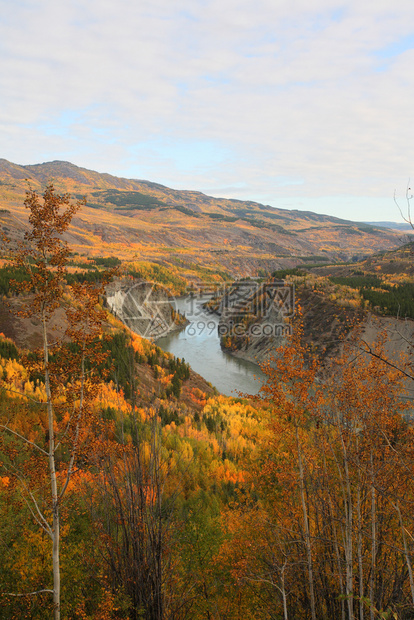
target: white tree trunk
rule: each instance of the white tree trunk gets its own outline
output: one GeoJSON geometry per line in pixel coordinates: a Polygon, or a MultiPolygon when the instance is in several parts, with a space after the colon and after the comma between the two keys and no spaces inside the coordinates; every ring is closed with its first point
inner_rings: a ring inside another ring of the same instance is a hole
{"type": "Polygon", "coordinates": [[[52,533],[53,590],[54,620],[60,620],[60,559],[59,555],[60,527],[59,501],[56,472],[55,453],[55,444],[54,415],[50,383],[49,368],[49,347],[48,343],[45,312],[43,311],[42,321],[43,325],[44,370],[45,372],[45,385],[47,401],[49,444],[48,456],[49,460],[49,471],[51,487],[53,520],[52,533]]]}
{"type": "MultiPolygon", "coordinates": [[[[358,557],[359,577],[359,620],[364,620],[364,604],[363,600],[364,594],[363,569],[363,560],[362,547],[363,543],[362,536],[362,525],[361,502],[361,477],[359,465],[359,456],[358,459],[358,469],[359,473],[358,478],[357,509],[357,522],[358,530],[357,553],[358,557]]],[[[357,439],[357,455],[358,453],[358,437],[357,439]]]]}
{"type": "Polygon", "coordinates": [[[309,524],[309,520],[306,503],[304,477],[304,473],[301,448],[299,438],[298,428],[296,426],[296,438],[298,454],[299,476],[301,500],[302,506],[305,537],[305,544],[307,556],[308,577],[309,581],[311,613],[312,620],[316,620],[316,611],[314,589],[313,567],[312,560],[312,552],[310,531],[309,524]]]}
{"type": "Polygon", "coordinates": [[[409,577],[411,594],[412,598],[413,608],[414,606],[414,582],[412,566],[408,547],[407,542],[405,530],[403,523],[401,512],[398,502],[395,506],[398,514],[402,535],[404,550],[404,554],[407,566],[409,577]]]}
{"type": "Polygon", "coordinates": [[[375,606],[375,584],[376,562],[376,493],[374,483],[373,456],[371,451],[371,538],[372,536],[371,545],[371,564],[370,587],[370,600],[371,604],[370,609],[370,614],[371,620],[374,620],[375,616],[374,608],[375,606]]]}

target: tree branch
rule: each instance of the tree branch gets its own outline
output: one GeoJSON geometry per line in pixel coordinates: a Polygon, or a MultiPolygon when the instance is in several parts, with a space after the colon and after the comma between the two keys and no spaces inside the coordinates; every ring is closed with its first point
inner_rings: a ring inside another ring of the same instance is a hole
{"type": "Polygon", "coordinates": [[[73,472],[73,468],[77,452],[79,439],[79,433],[80,421],[83,409],[83,408],[85,377],[85,345],[83,345],[83,349],[81,363],[81,389],[79,406],[78,415],[76,426],[75,437],[73,444],[71,456],[66,478],[66,479],[59,496],[59,501],[63,498],[69,483],[71,477],[73,472]]]}
{"type": "Polygon", "coordinates": [[[31,596],[36,595],[42,593],[49,593],[53,594],[54,591],[49,589],[42,589],[33,592],[23,593],[0,593],[1,596],[11,596],[18,597],[31,596]]]}
{"type": "Polygon", "coordinates": [[[378,354],[374,352],[367,342],[361,339],[361,342],[365,345],[366,349],[359,348],[360,350],[378,359],[390,367],[396,370],[408,378],[414,381],[414,376],[408,373],[398,366],[392,363],[392,362],[378,354]]]}
{"type": "Polygon", "coordinates": [[[0,428],[2,428],[18,437],[28,444],[31,445],[36,448],[45,455],[49,456],[48,452],[46,451],[33,441],[29,440],[25,437],[19,433],[15,431],[6,425],[0,424],[0,428]]]}
{"type": "Polygon", "coordinates": [[[10,393],[15,394],[24,398],[26,398],[37,404],[42,405],[47,405],[47,401],[40,401],[28,395],[18,391],[11,388],[8,388],[3,385],[1,388],[10,393]]]}
{"type": "Polygon", "coordinates": [[[414,229],[414,223],[412,219],[411,212],[411,201],[413,197],[411,193],[410,182],[409,178],[406,190],[406,196],[405,196],[407,204],[407,218],[404,214],[397,200],[396,195],[396,189],[394,192],[394,201],[400,213],[403,220],[407,223],[414,229]]]}
{"type": "Polygon", "coordinates": [[[35,498],[31,492],[26,488],[28,492],[39,516],[38,518],[34,512],[30,504],[25,496],[23,494],[23,498],[29,510],[36,522],[48,535],[51,539],[53,537],[53,533],[51,528],[49,524],[46,520],[41,511],[35,498]]]}

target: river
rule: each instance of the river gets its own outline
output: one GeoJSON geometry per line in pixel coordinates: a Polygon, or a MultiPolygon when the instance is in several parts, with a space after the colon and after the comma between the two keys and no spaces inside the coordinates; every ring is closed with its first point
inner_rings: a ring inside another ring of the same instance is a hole
{"type": "Polygon", "coordinates": [[[180,358],[184,358],[194,371],[201,375],[222,393],[229,396],[237,396],[239,392],[251,394],[256,394],[265,380],[265,376],[257,365],[232,356],[221,349],[218,333],[218,327],[219,317],[204,310],[202,306],[208,298],[193,299],[189,297],[175,299],[176,309],[186,316],[189,323],[185,329],[173,332],[157,340],[156,344],[161,348],[180,358]]]}

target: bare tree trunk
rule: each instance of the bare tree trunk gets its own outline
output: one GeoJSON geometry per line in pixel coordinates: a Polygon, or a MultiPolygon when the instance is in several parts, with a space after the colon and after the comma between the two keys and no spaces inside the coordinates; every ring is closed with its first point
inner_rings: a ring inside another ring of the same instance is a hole
{"type": "Polygon", "coordinates": [[[371,535],[372,539],[371,544],[371,558],[370,591],[370,600],[371,604],[370,609],[370,614],[371,620],[374,620],[375,616],[374,608],[375,604],[375,584],[376,562],[376,493],[374,483],[373,455],[371,450],[371,535]]]}
{"type": "Polygon", "coordinates": [[[42,314],[43,334],[43,346],[46,396],[47,400],[48,427],[49,435],[49,449],[48,453],[52,500],[52,512],[53,516],[52,537],[53,593],[54,615],[54,620],[60,620],[60,559],[59,554],[60,532],[60,525],[59,502],[55,462],[55,445],[54,422],[54,417],[49,370],[49,348],[47,334],[45,310],[42,314]]]}
{"type": "Polygon", "coordinates": [[[410,587],[413,606],[414,606],[414,582],[412,566],[406,538],[405,529],[403,523],[401,512],[400,508],[398,503],[394,506],[398,514],[402,535],[404,550],[404,554],[407,566],[409,577],[410,587]]]}
{"type": "Polygon", "coordinates": [[[345,535],[346,540],[345,544],[346,564],[346,587],[348,606],[349,620],[354,620],[353,597],[353,551],[352,528],[353,524],[352,505],[352,500],[350,492],[348,473],[347,471],[347,503],[346,512],[345,535]]]}
{"type": "Polygon", "coordinates": [[[163,574],[163,530],[161,505],[163,492],[160,477],[161,473],[160,452],[160,446],[156,444],[161,441],[156,421],[156,417],[154,415],[153,428],[153,464],[152,479],[156,493],[156,498],[157,512],[155,516],[155,523],[156,529],[155,534],[154,557],[156,582],[154,585],[154,590],[156,614],[157,620],[162,620],[163,616],[163,598],[162,594],[163,574]]]}
{"type": "MultiPolygon", "coordinates": [[[[346,620],[345,611],[345,601],[343,597],[344,593],[343,575],[342,574],[340,553],[338,541],[338,537],[337,530],[335,524],[334,511],[331,493],[328,487],[327,492],[329,511],[329,518],[332,531],[336,562],[338,573],[338,578],[341,597],[341,620],[346,620]]],[[[327,475],[327,465],[324,451],[322,449],[322,454],[324,466],[325,475],[327,475]]]]}
{"type": "MultiPolygon", "coordinates": [[[[339,579],[340,590],[342,595],[344,591],[343,584],[343,577],[341,568],[340,557],[338,542],[336,532],[335,533],[335,549],[338,569],[339,579]]],[[[346,616],[345,615],[345,602],[343,598],[341,601],[341,620],[345,620],[346,616]]]]}
{"type": "Polygon", "coordinates": [[[99,503],[104,507],[101,518],[108,535],[109,544],[105,546],[104,554],[113,580],[113,586],[124,588],[131,601],[129,612],[132,618],[146,618],[146,620],[164,620],[179,617],[184,618],[184,612],[176,612],[175,607],[181,608],[186,599],[178,600],[171,586],[173,581],[172,552],[171,546],[175,523],[173,511],[175,492],[168,496],[171,503],[165,505],[166,495],[165,489],[169,473],[168,465],[163,457],[160,430],[155,413],[151,426],[151,439],[148,445],[148,453],[145,448],[145,440],[140,436],[138,426],[133,430],[137,433],[134,447],[126,443],[122,461],[113,460],[113,456],[108,456],[102,471],[102,495],[99,503]]]}
{"type": "Polygon", "coordinates": [[[358,532],[357,554],[358,556],[359,578],[359,620],[364,620],[364,605],[363,600],[364,594],[363,571],[362,543],[362,533],[361,510],[361,492],[360,488],[358,489],[357,506],[358,532]]]}
{"type": "Polygon", "coordinates": [[[285,560],[284,564],[281,570],[281,586],[283,605],[284,620],[288,620],[288,616],[287,599],[285,581],[285,567],[286,569],[287,560],[285,560]]]}
{"type": "Polygon", "coordinates": [[[313,566],[312,561],[312,552],[308,513],[306,503],[304,477],[304,473],[301,448],[299,438],[298,428],[296,426],[296,438],[298,454],[300,489],[305,534],[305,544],[307,556],[308,577],[309,581],[311,613],[312,620],[316,620],[316,612],[314,588],[313,566]]]}
{"type": "Polygon", "coordinates": [[[345,485],[344,496],[345,524],[345,539],[344,543],[345,551],[346,575],[345,584],[346,582],[346,591],[348,607],[348,614],[349,620],[354,620],[353,595],[353,507],[349,469],[349,458],[347,449],[341,429],[339,429],[341,440],[344,462],[345,485]]]}
{"type": "MultiPolygon", "coordinates": [[[[364,604],[363,600],[364,594],[363,569],[362,544],[362,526],[361,503],[361,475],[359,465],[359,455],[358,457],[358,472],[359,470],[358,479],[357,506],[357,520],[358,530],[357,553],[358,557],[359,577],[359,620],[364,620],[364,604]]],[[[358,437],[357,439],[357,455],[358,453],[358,437]]]]}
{"type": "Polygon", "coordinates": [[[60,527],[59,508],[57,502],[53,511],[53,591],[54,613],[54,620],[60,620],[60,559],[59,554],[60,532],[60,527]]]}

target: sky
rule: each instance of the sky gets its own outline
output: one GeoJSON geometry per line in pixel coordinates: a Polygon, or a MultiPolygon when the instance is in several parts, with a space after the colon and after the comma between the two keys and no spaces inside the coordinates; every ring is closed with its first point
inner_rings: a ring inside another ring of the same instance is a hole
{"type": "Polygon", "coordinates": [[[0,0],[0,157],[21,165],[64,159],[79,166],[124,177],[149,180],[178,189],[198,190],[213,196],[253,200],[281,208],[307,210],[359,221],[403,221],[393,199],[395,191],[403,208],[406,187],[414,173],[414,3],[408,0],[182,0],[0,0]]]}

